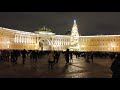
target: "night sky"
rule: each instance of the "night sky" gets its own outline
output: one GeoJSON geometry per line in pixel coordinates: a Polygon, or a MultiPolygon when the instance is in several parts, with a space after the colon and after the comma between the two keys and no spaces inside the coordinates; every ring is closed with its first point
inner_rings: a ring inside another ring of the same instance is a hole
{"type": "Polygon", "coordinates": [[[73,20],[76,19],[79,31],[79,34],[84,35],[88,35],[105,34],[120,34],[120,12],[0,12],[0,27],[2,27],[14,29],[25,31],[28,31],[33,32],[44,26],[44,25],[49,28],[54,32],[59,35],[64,34],[68,31],[72,29],[73,24],[73,20]]]}

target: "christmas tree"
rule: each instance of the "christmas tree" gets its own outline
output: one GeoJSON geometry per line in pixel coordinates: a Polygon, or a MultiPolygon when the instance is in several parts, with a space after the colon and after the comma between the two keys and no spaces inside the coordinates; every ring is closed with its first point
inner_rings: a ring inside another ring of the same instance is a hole
{"type": "Polygon", "coordinates": [[[74,24],[72,28],[71,35],[71,46],[74,47],[72,46],[76,47],[79,46],[79,37],[78,28],[76,22],[76,20],[74,20],[74,24]]]}

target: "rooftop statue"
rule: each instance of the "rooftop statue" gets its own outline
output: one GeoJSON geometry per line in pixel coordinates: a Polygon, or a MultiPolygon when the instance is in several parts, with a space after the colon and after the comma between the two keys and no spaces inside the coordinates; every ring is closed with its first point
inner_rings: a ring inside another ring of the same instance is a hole
{"type": "Polygon", "coordinates": [[[39,34],[43,32],[46,33],[52,33],[51,29],[49,29],[44,26],[41,28],[40,28],[36,31],[34,32],[37,34],[39,34]]]}
{"type": "Polygon", "coordinates": [[[51,29],[49,29],[44,26],[43,28],[39,28],[38,32],[39,31],[46,31],[51,32],[51,29]]]}

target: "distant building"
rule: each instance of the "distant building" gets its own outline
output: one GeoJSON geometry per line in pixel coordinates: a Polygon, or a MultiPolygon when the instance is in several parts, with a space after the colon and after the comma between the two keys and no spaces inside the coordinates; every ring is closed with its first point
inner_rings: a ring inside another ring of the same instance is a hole
{"type": "Polygon", "coordinates": [[[3,50],[8,50],[12,49],[17,50],[24,50],[22,49],[31,50],[44,50],[42,51],[49,50],[56,50],[65,51],[66,49],[70,49],[72,51],[79,51],[83,52],[96,51],[115,52],[120,52],[120,35],[104,35],[86,36],[79,36],[77,25],[76,21],[74,19],[74,24],[71,31],[72,32],[68,31],[66,35],[57,35],[54,33],[49,29],[44,26],[44,27],[39,29],[38,31],[32,32],[28,32],[17,30],[10,29],[6,28],[0,27],[0,49],[3,50]]]}

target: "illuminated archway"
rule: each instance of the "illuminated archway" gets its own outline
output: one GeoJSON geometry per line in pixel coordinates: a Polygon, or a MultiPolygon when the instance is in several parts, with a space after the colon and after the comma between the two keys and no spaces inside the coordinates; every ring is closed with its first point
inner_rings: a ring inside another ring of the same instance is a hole
{"type": "Polygon", "coordinates": [[[51,50],[51,40],[47,38],[41,38],[39,41],[39,50],[46,51],[47,50],[51,50]]]}

